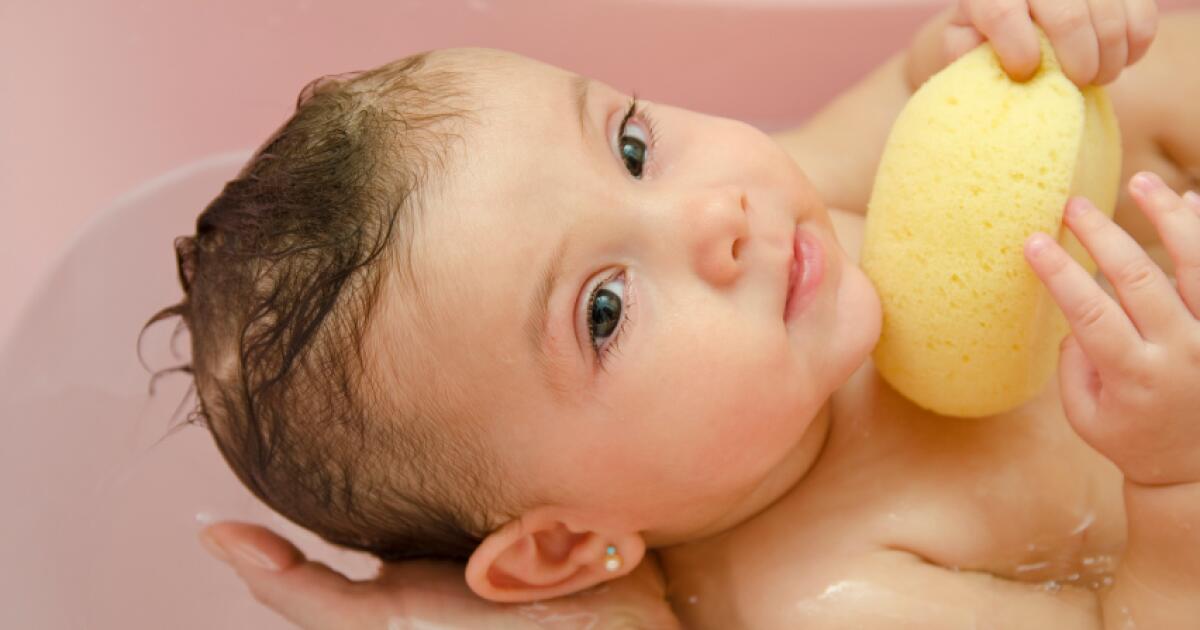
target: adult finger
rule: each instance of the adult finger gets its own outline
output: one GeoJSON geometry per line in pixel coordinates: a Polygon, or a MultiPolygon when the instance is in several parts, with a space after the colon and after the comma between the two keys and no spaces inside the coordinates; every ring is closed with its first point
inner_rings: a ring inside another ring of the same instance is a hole
{"type": "Polygon", "coordinates": [[[346,627],[347,621],[355,616],[357,611],[351,599],[353,582],[322,563],[307,560],[301,551],[289,542],[266,528],[248,523],[223,522],[209,526],[200,533],[201,540],[209,551],[232,566],[247,586],[255,599],[306,630],[323,630],[346,627]]]}

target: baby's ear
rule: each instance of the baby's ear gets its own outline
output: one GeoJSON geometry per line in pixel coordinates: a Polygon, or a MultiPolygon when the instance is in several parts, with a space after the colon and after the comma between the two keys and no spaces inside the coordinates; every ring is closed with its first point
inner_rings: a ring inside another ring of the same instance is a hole
{"type": "Polygon", "coordinates": [[[570,517],[555,508],[536,508],[488,535],[469,559],[466,570],[466,579],[471,589],[482,598],[497,602],[528,602],[547,599],[577,592],[602,582],[628,574],[638,565],[645,553],[644,541],[638,533],[608,534],[602,535],[578,525],[572,527],[570,517]]]}

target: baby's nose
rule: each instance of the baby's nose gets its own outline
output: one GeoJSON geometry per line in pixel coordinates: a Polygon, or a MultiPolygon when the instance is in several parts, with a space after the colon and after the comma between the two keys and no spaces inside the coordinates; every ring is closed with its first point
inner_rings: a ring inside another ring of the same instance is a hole
{"type": "Polygon", "coordinates": [[[694,268],[701,277],[715,286],[723,286],[734,282],[742,272],[741,254],[748,236],[747,207],[745,192],[739,187],[726,186],[707,190],[689,199],[679,216],[681,232],[688,243],[694,268]]]}

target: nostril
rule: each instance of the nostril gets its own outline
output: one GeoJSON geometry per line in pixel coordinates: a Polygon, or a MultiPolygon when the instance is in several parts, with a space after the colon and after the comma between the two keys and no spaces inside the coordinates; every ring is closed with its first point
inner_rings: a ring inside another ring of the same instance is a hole
{"type": "Polygon", "coordinates": [[[732,256],[734,260],[738,260],[740,251],[742,244],[743,239],[738,238],[734,240],[732,247],[732,256]]]}

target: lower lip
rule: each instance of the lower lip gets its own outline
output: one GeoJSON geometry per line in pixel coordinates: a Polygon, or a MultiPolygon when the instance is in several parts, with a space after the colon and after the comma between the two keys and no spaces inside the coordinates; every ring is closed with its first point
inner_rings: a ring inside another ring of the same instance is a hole
{"type": "Polygon", "coordinates": [[[794,256],[789,279],[788,293],[783,320],[789,321],[798,314],[804,311],[813,300],[825,274],[825,258],[824,251],[819,241],[811,234],[797,226],[794,238],[794,256]]]}

